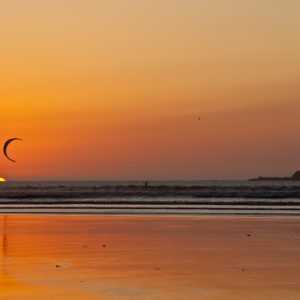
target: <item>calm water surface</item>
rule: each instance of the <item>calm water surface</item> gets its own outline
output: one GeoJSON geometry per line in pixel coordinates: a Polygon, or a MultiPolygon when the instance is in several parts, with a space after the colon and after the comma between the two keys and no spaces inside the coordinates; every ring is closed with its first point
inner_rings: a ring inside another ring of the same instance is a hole
{"type": "Polygon", "coordinates": [[[1,215],[0,220],[1,228],[0,299],[99,299],[103,300],[122,299],[198,299],[300,299],[300,218],[292,217],[168,216],[63,216],[1,215]]]}

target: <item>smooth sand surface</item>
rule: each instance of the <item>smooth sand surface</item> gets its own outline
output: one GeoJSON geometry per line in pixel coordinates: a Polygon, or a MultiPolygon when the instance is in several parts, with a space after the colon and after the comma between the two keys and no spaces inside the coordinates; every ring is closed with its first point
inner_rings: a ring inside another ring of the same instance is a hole
{"type": "Polygon", "coordinates": [[[80,299],[84,300],[141,299],[179,299],[231,299],[300,299],[300,218],[296,217],[181,216],[66,216],[11,215],[0,216],[1,240],[0,271],[0,299],[12,300],[17,299],[80,299]]]}

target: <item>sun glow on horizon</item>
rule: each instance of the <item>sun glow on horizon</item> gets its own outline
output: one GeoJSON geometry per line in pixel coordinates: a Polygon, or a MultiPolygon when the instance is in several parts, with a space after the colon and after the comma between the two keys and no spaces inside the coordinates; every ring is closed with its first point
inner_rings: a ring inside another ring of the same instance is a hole
{"type": "Polygon", "coordinates": [[[0,183],[3,183],[7,181],[5,178],[1,177],[0,178],[0,183]]]}

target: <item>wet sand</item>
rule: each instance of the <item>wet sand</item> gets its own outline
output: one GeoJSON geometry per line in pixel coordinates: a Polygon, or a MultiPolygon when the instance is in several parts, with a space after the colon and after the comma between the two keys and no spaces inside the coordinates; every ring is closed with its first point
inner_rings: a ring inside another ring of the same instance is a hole
{"type": "Polygon", "coordinates": [[[300,299],[300,217],[186,216],[77,216],[1,215],[0,220],[1,245],[0,266],[0,299],[76,299],[106,300],[125,299],[176,299],[231,299],[300,299]]]}

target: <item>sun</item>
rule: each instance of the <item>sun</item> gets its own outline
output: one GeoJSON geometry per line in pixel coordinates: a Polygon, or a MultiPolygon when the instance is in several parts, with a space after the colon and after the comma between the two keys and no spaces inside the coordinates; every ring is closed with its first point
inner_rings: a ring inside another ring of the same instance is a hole
{"type": "Polygon", "coordinates": [[[0,178],[0,183],[3,183],[7,181],[5,178],[1,177],[0,178]]]}

